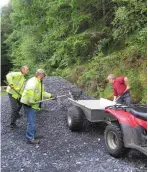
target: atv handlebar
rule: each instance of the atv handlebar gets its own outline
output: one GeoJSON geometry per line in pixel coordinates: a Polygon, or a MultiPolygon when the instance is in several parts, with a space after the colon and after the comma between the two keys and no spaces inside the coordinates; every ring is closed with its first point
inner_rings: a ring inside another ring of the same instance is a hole
{"type": "Polygon", "coordinates": [[[111,109],[116,109],[125,110],[129,110],[136,107],[139,108],[147,108],[147,106],[142,104],[132,104],[129,106],[120,104],[116,104],[114,105],[108,106],[104,109],[110,108],[111,109]]]}

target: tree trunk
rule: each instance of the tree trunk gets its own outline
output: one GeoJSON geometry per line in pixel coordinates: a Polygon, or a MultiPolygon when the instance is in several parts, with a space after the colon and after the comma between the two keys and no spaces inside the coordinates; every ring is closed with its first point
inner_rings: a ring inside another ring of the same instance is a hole
{"type": "Polygon", "coordinates": [[[105,9],[105,0],[102,0],[102,4],[103,14],[103,19],[105,16],[105,12],[106,14],[105,9]]]}

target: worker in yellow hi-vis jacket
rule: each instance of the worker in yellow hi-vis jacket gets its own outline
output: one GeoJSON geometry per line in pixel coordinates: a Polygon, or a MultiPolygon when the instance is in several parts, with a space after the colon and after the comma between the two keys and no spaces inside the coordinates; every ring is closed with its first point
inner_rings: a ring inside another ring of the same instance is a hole
{"type": "Polygon", "coordinates": [[[41,108],[41,103],[35,103],[42,100],[46,98],[52,98],[52,96],[51,94],[44,91],[44,87],[42,81],[43,79],[46,75],[44,70],[42,69],[38,69],[36,72],[36,76],[31,78],[27,81],[26,85],[21,98],[21,103],[23,103],[26,116],[27,116],[27,131],[26,133],[27,143],[32,144],[38,144],[39,142],[38,137],[39,139],[39,135],[37,138],[36,133],[36,114],[41,108]]]}
{"type": "Polygon", "coordinates": [[[11,117],[11,122],[10,126],[11,128],[15,128],[16,126],[16,120],[21,117],[20,116],[19,112],[22,106],[21,102],[20,104],[20,99],[24,88],[26,79],[25,80],[25,75],[27,75],[29,71],[28,67],[26,66],[22,66],[20,72],[11,72],[6,75],[7,85],[8,83],[7,89],[8,90],[6,90],[9,96],[11,106],[12,110],[11,117]]]}

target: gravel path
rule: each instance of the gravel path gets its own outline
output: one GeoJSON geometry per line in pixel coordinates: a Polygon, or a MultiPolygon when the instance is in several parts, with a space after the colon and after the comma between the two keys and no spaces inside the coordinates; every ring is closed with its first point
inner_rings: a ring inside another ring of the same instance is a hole
{"type": "MultiPolygon", "coordinates": [[[[9,129],[10,113],[11,111],[8,97],[7,95],[2,97],[1,104],[1,125],[1,171],[4,172],[73,172],[146,172],[147,170],[146,163],[147,165],[147,160],[146,156],[139,152],[132,150],[126,157],[118,159],[114,158],[107,153],[105,146],[103,135],[105,127],[101,124],[95,124],[87,123],[82,131],[77,133],[71,132],[68,128],[66,122],[67,108],[71,105],[66,98],[61,98],[59,102],[54,101],[50,101],[43,104],[44,110],[37,115],[37,125],[38,133],[44,136],[39,146],[30,145],[26,144],[25,139],[26,121],[25,116],[17,121],[19,128],[14,130],[9,129]]],[[[55,77],[50,77],[44,80],[46,90],[54,95],[59,95],[66,94],[70,91],[77,93],[76,97],[82,99],[90,99],[90,97],[85,94],[79,89],[75,86],[61,78],[55,77]]]]}

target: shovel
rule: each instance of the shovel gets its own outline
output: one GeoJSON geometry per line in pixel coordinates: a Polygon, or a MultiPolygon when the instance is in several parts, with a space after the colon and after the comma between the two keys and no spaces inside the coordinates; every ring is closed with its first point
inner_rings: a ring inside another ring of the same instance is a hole
{"type": "Polygon", "coordinates": [[[22,95],[17,91],[10,85],[9,85],[10,84],[6,81],[3,82],[5,83],[9,86],[11,87],[10,88],[16,92],[20,97],[18,100],[20,101],[20,99],[22,95]]]}
{"type": "Polygon", "coordinates": [[[128,89],[124,91],[122,95],[118,97],[115,101],[116,102],[130,90],[128,89]]]}
{"type": "MultiPolygon", "coordinates": [[[[73,97],[70,91],[69,90],[69,94],[62,95],[60,96],[55,97],[58,98],[69,96],[73,99],[73,97]]],[[[55,100],[55,98],[49,98],[51,99],[46,99],[39,101],[38,101],[33,104],[36,104],[47,101],[51,100],[55,100]]]]}

